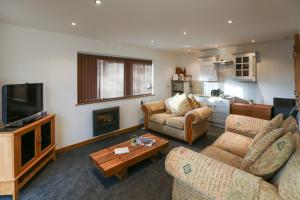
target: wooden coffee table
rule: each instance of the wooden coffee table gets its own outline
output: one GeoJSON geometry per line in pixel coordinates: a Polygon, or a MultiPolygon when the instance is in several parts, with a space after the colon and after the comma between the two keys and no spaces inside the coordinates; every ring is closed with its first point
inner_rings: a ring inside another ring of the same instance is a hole
{"type": "Polygon", "coordinates": [[[133,165],[146,159],[155,157],[158,152],[159,152],[167,146],[169,142],[166,140],[158,137],[149,133],[142,136],[144,137],[151,138],[157,141],[150,147],[143,146],[131,147],[131,141],[129,140],[113,146],[99,151],[94,153],[90,154],[90,158],[92,161],[103,174],[108,177],[115,175],[122,180],[126,179],[128,176],[128,167],[133,165]],[[129,147],[129,153],[123,154],[118,155],[114,154],[114,149],[122,147],[129,147]]]}

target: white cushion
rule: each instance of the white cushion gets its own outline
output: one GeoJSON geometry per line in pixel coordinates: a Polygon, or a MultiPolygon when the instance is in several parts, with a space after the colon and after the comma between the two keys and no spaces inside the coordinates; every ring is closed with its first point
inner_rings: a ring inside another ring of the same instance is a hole
{"type": "Polygon", "coordinates": [[[167,99],[165,103],[168,110],[170,110],[172,114],[179,116],[184,116],[186,112],[187,112],[193,109],[189,102],[186,96],[186,94],[180,94],[182,95],[176,94],[174,97],[167,99]]]}

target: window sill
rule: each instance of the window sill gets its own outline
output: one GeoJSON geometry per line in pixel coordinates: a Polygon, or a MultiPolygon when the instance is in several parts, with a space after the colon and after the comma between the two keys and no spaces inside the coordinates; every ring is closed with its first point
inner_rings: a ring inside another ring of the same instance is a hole
{"type": "Polygon", "coordinates": [[[84,105],[89,104],[99,103],[106,102],[115,101],[129,99],[140,98],[152,96],[155,96],[155,94],[144,94],[142,95],[136,95],[121,97],[112,98],[102,99],[93,100],[79,103],[76,104],[76,106],[84,105]]]}

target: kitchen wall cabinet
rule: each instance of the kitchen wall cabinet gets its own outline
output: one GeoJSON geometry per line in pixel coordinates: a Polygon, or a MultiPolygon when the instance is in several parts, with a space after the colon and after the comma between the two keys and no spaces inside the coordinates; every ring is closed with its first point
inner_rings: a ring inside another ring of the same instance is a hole
{"type": "Polygon", "coordinates": [[[246,53],[244,54],[236,54],[235,57],[234,65],[235,77],[236,80],[241,81],[256,82],[257,78],[256,80],[256,53],[246,53]]]}
{"type": "Polygon", "coordinates": [[[217,59],[214,55],[214,57],[207,57],[199,58],[200,64],[200,81],[204,81],[211,82],[218,81],[218,69],[219,69],[217,64],[214,63],[218,60],[217,59]]]}

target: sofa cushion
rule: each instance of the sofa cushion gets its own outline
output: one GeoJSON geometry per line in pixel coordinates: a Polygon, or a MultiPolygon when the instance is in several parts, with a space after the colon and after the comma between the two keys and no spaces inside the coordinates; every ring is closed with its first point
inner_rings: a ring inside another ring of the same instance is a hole
{"type": "Polygon", "coordinates": [[[282,167],[289,158],[293,152],[295,148],[295,146],[293,140],[293,133],[289,132],[275,141],[272,145],[268,147],[264,153],[249,167],[245,170],[255,175],[260,176],[266,179],[270,178],[280,167],[282,167]]]}
{"type": "Polygon", "coordinates": [[[238,134],[231,132],[227,131],[221,135],[213,145],[214,146],[224,150],[231,153],[235,155],[243,158],[246,154],[248,150],[248,147],[252,140],[251,138],[238,134]]]}
{"type": "Polygon", "coordinates": [[[185,98],[185,100],[180,103],[177,110],[174,112],[172,113],[178,116],[183,116],[188,112],[192,110],[193,110],[193,109],[187,98],[185,98]]]}
{"type": "Polygon", "coordinates": [[[187,112],[193,109],[186,96],[186,94],[180,94],[182,95],[177,94],[171,98],[167,99],[165,103],[168,110],[169,110],[173,113],[172,114],[179,116],[184,116],[186,112],[187,112]]]}
{"type": "Polygon", "coordinates": [[[280,127],[285,129],[286,132],[292,132],[292,133],[296,131],[298,128],[296,119],[292,116],[290,116],[281,123],[280,127]]]}
{"type": "MultiPolygon", "coordinates": [[[[282,182],[282,181],[287,174],[291,173],[295,173],[296,176],[298,173],[299,177],[300,177],[300,166],[296,171],[295,169],[291,163],[293,161],[289,161],[292,159],[297,159],[299,163],[300,157],[300,135],[299,131],[296,131],[293,135],[293,139],[295,146],[296,150],[295,151],[292,155],[287,163],[276,173],[276,175],[272,177],[271,182],[273,184],[278,187],[280,182],[282,182]]],[[[299,192],[299,196],[300,198],[300,194],[299,192]]],[[[300,182],[300,178],[299,179],[300,182]]]]}
{"type": "Polygon", "coordinates": [[[172,104],[171,104],[173,100],[173,98],[176,98],[179,94],[178,92],[177,94],[165,100],[165,102],[166,112],[169,114],[173,113],[172,112],[172,104]]]}
{"type": "Polygon", "coordinates": [[[265,136],[252,146],[250,147],[247,153],[242,162],[240,169],[245,169],[247,168],[255,162],[263,153],[269,146],[273,144],[275,140],[283,135],[284,131],[284,129],[283,128],[279,128],[271,131],[265,135],[265,136]]]}
{"type": "Polygon", "coordinates": [[[283,121],[284,116],[282,115],[284,114],[279,114],[277,115],[267,124],[263,127],[261,131],[259,131],[259,132],[254,138],[251,144],[250,143],[250,147],[256,143],[262,138],[269,132],[275,129],[279,128],[283,121]]]}
{"type": "Polygon", "coordinates": [[[208,146],[208,147],[204,149],[201,153],[201,154],[205,155],[214,159],[230,165],[234,167],[239,168],[241,164],[242,160],[242,158],[237,156],[233,154],[218,148],[213,146],[208,146]]]}
{"type": "Polygon", "coordinates": [[[193,109],[196,109],[201,107],[201,103],[196,100],[194,95],[191,94],[187,96],[188,100],[191,105],[193,109]]]}
{"type": "Polygon", "coordinates": [[[296,150],[292,155],[287,163],[284,168],[280,170],[280,174],[278,178],[278,184],[274,184],[279,186],[278,187],[280,196],[284,199],[291,200],[297,199],[298,200],[300,199],[300,136],[298,131],[294,133],[294,141],[296,146],[296,150]]]}
{"type": "Polygon", "coordinates": [[[159,114],[154,114],[150,116],[150,121],[151,121],[164,125],[166,124],[166,120],[171,117],[174,117],[174,115],[166,113],[157,113],[159,114]]]}
{"type": "Polygon", "coordinates": [[[180,129],[184,129],[185,118],[181,116],[177,117],[171,117],[166,120],[166,124],[169,126],[180,129]]]}
{"type": "Polygon", "coordinates": [[[300,161],[299,163],[300,157],[300,150],[297,150],[292,156],[289,160],[287,164],[287,169],[285,173],[283,174],[282,178],[279,183],[278,190],[279,188],[279,194],[283,199],[290,200],[300,200],[300,161]]]}
{"type": "Polygon", "coordinates": [[[260,186],[259,199],[260,200],[276,200],[283,199],[279,196],[278,192],[278,189],[273,185],[268,182],[264,181],[262,181],[260,186]]]}

